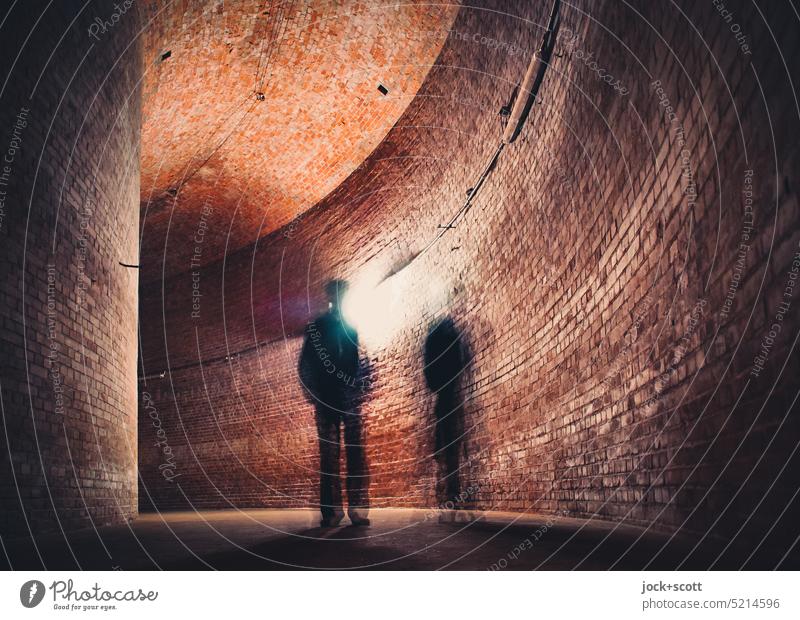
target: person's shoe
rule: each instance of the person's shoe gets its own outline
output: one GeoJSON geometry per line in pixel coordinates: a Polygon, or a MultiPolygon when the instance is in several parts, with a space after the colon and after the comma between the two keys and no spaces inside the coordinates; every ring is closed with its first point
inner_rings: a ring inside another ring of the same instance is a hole
{"type": "Polygon", "coordinates": [[[320,522],[320,527],[336,527],[340,524],[344,517],[344,513],[338,513],[330,517],[323,517],[320,522]]]}
{"type": "Polygon", "coordinates": [[[368,518],[359,516],[351,516],[350,519],[353,526],[370,526],[370,521],[368,518]]]}
{"type": "Polygon", "coordinates": [[[444,510],[439,513],[438,522],[443,524],[450,523],[455,523],[457,518],[455,510],[444,510]]]}

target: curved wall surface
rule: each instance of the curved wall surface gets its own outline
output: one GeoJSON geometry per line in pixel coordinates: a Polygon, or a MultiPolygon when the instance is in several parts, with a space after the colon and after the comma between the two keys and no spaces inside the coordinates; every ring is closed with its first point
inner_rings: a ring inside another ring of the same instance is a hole
{"type": "Polygon", "coordinates": [[[123,522],[137,514],[136,371],[137,339],[137,271],[119,265],[137,263],[138,235],[141,53],[135,36],[140,23],[133,9],[102,30],[95,20],[109,23],[115,8],[100,2],[69,8],[66,3],[25,2],[9,9],[0,28],[3,58],[15,59],[13,66],[3,67],[0,85],[0,197],[3,201],[0,223],[2,380],[2,430],[0,440],[7,444],[0,467],[1,534],[5,538],[46,530],[65,530],[123,522]]]}
{"type": "Polygon", "coordinates": [[[316,500],[316,433],[311,406],[304,400],[295,372],[303,324],[321,309],[320,285],[330,277],[348,277],[360,302],[359,327],[375,374],[364,411],[373,505],[433,506],[441,499],[441,473],[434,458],[434,397],[425,384],[423,350],[431,325],[448,318],[461,335],[466,359],[454,408],[463,403],[460,475],[464,505],[487,510],[540,511],[629,522],[658,528],[734,536],[745,527],[759,529],[758,541],[792,540],[797,533],[796,504],[786,503],[797,483],[797,409],[789,379],[798,373],[795,279],[798,268],[798,111],[795,100],[775,96],[797,72],[780,50],[797,52],[787,8],[730,3],[738,24],[747,24],[748,50],[711,3],[684,13],[674,6],[658,12],[648,3],[583,2],[563,5],[557,53],[521,138],[504,150],[469,212],[428,251],[412,259],[457,211],[503,134],[499,109],[508,102],[541,38],[550,3],[518,3],[513,15],[492,4],[461,8],[434,67],[413,102],[376,151],[333,193],[290,225],[215,264],[141,288],[140,445],[143,507],[311,506],[316,500]]]}
{"type": "Polygon", "coordinates": [[[252,243],[291,221],[334,189],[375,149],[415,95],[440,50],[443,38],[406,35],[448,29],[458,9],[457,4],[386,0],[303,1],[217,0],[143,0],[142,7],[149,20],[143,33],[143,50],[146,67],[143,94],[141,193],[142,266],[144,276],[154,279],[203,266],[252,243]],[[192,242],[200,220],[209,222],[201,247],[192,242]]]}

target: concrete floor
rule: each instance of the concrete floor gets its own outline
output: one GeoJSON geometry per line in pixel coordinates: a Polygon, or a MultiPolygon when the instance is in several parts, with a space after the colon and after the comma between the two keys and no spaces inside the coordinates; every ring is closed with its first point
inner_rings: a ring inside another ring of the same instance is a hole
{"type": "Polygon", "coordinates": [[[495,567],[505,570],[638,569],[708,568],[773,568],[770,557],[757,555],[745,563],[748,554],[729,549],[721,556],[722,544],[708,541],[692,551],[696,541],[666,536],[628,526],[616,527],[608,522],[503,513],[476,514],[404,509],[377,509],[369,513],[373,524],[367,528],[346,527],[319,528],[317,513],[310,510],[280,510],[256,509],[240,510],[143,514],[131,524],[70,533],[67,541],[61,536],[40,537],[35,545],[29,540],[4,541],[0,564],[12,569],[173,570],[369,569],[414,570],[448,569],[485,570],[495,567]]]}

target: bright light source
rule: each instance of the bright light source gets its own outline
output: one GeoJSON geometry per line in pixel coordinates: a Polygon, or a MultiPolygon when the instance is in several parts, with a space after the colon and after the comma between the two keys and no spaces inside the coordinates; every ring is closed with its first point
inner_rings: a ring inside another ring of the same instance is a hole
{"type": "Polygon", "coordinates": [[[424,314],[432,314],[447,303],[447,288],[437,277],[429,275],[424,281],[418,281],[395,275],[377,285],[365,283],[354,284],[348,291],[342,303],[342,312],[346,320],[358,331],[360,340],[368,347],[380,347],[388,344],[395,333],[406,323],[422,320],[424,314]]]}
{"type": "Polygon", "coordinates": [[[343,301],[342,310],[344,317],[359,333],[360,338],[366,343],[375,344],[383,343],[395,330],[401,321],[403,309],[397,287],[387,281],[377,286],[356,286],[350,289],[343,301]]]}

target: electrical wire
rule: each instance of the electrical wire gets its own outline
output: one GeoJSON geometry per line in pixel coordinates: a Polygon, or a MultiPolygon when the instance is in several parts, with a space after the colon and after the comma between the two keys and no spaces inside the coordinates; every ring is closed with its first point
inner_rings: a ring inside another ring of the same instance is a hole
{"type": "Polygon", "coordinates": [[[538,52],[534,54],[525,77],[530,83],[529,88],[517,88],[513,106],[514,110],[509,119],[509,123],[515,123],[514,127],[506,127],[504,137],[484,167],[470,190],[464,203],[445,225],[439,225],[436,235],[420,250],[413,255],[400,269],[394,269],[379,282],[384,282],[403,270],[420,257],[429,251],[448,231],[453,229],[458,221],[468,212],[484,183],[494,169],[505,146],[513,142],[526,121],[529,112],[536,99],[551,57],[560,20],[560,0],[554,0],[551,10],[547,29],[538,52]],[[538,59],[539,65],[535,64],[538,59]]]}

